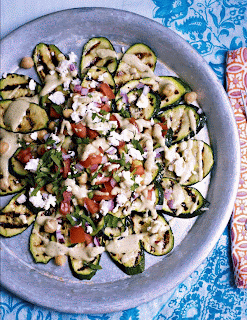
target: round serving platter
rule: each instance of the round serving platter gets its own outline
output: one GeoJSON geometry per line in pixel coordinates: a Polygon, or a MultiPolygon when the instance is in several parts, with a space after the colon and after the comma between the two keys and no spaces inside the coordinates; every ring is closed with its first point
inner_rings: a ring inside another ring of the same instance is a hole
{"type": "MultiPolygon", "coordinates": [[[[188,83],[198,94],[198,101],[207,117],[207,129],[201,133],[201,138],[211,143],[214,152],[215,164],[210,176],[199,187],[210,203],[209,210],[197,219],[174,222],[175,248],[169,255],[160,258],[146,255],[146,270],[141,274],[130,277],[124,274],[103,253],[101,263],[103,269],[98,271],[95,277],[89,281],[80,281],[72,277],[69,267],[57,267],[51,262],[46,265],[34,263],[27,245],[32,226],[20,235],[9,239],[1,238],[1,283],[5,288],[24,299],[36,304],[63,312],[78,313],[104,313],[127,309],[149,301],[173,289],[196,269],[211,251],[228,223],[237,191],[240,162],[238,135],[230,103],[221,84],[212,70],[198,53],[185,41],[173,32],[154,21],[126,11],[103,8],[82,8],[56,12],[32,21],[15,30],[1,41],[1,58],[2,72],[15,72],[28,75],[38,80],[34,70],[22,71],[18,66],[22,57],[31,55],[35,45],[40,42],[55,44],[65,54],[73,51],[80,57],[83,45],[90,37],[103,36],[108,38],[116,48],[126,47],[137,42],[145,43],[154,50],[158,58],[157,69],[158,75],[176,74],[188,83]]],[[[2,200],[1,207],[5,204],[9,197],[2,200]]]]}

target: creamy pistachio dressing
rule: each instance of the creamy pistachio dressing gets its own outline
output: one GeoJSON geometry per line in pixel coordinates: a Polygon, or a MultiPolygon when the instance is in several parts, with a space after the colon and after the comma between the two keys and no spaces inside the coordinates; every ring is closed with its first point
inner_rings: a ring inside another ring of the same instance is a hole
{"type": "Polygon", "coordinates": [[[12,101],[5,112],[3,118],[5,125],[11,129],[12,131],[16,131],[17,127],[19,126],[23,119],[30,105],[31,104],[27,101],[23,99],[19,98],[19,99],[12,101]]]}

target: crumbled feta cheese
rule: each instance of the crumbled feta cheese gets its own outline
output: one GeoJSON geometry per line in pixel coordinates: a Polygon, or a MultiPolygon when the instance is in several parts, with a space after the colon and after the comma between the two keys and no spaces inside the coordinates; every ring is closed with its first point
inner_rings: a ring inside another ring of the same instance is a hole
{"type": "Polygon", "coordinates": [[[34,132],[30,134],[31,139],[33,140],[37,140],[38,137],[38,133],[36,132],[34,132]]]}
{"type": "Polygon", "coordinates": [[[125,185],[129,187],[133,185],[134,183],[134,182],[131,178],[131,176],[130,171],[122,171],[122,176],[124,179],[124,181],[125,185]]]}
{"type": "Polygon", "coordinates": [[[102,200],[100,203],[100,214],[101,212],[103,216],[104,216],[109,213],[110,209],[110,202],[105,200],[102,200]]]}
{"type": "Polygon", "coordinates": [[[119,206],[123,206],[128,200],[128,199],[125,194],[121,193],[119,195],[118,193],[116,200],[119,206]]]}
{"type": "Polygon", "coordinates": [[[128,154],[134,159],[141,160],[143,160],[143,157],[140,151],[136,149],[131,145],[127,145],[128,150],[128,154]]]}
{"type": "Polygon", "coordinates": [[[81,120],[81,119],[78,113],[77,112],[73,112],[71,115],[71,119],[76,123],[80,122],[81,120]]]}
{"type": "Polygon", "coordinates": [[[55,196],[51,194],[50,193],[45,201],[44,205],[44,209],[47,210],[51,207],[49,206],[55,207],[56,205],[56,196],[55,196]]]}
{"type": "Polygon", "coordinates": [[[71,81],[72,86],[73,85],[80,85],[81,84],[81,80],[78,78],[74,79],[71,81]]]}
{"type": "Polygon", "coordinates": [[[36,84],[34,80],[32,78],[29,82],[29,89],[31,90],[35,90],[36,86],[36,84]]]}
{"type": "MultiPolygon", "coordinates": [[[[31,196],[29,197],[29,201],[36,207],[44,208],[45,201],[43,200],[42,195],[40,191],[39,190],[35,196],[31,196]]],[[[34,189],[35,188],[31,188],[29,194],[30,196],[31,194],[34,189]]]]}
{"type": "Polygon", "coordinates": [[[134,138],[134,132],[131,131],[127,129],[124,129],[121,134],[122,137],[124,141],[128,142],[134,138]]]}
{"type": "Polygon", "coordinates": [[[54,94],[49,95],[49,99],[54,103],[58,105],[60,105],[64,103],[65,102],[65,98],[64,94],[60,91],[57,91],[53,93],[54,94]]]}
{"type": "Polygon", "coordinates": [[[3,73],[2,78],[6,78],[7,77],[7,73],[5,73],[7,72],[3,73]]]}
{"type": "Polygon", "coordinates": [[[25,194],[23,194],[17,198],[17,202],[20,204],[22,204],[26,202],[27,196],[26,198],[25,194]]]}
{"type": "Polygon", "coordinates": [[[25,170],[27,170],[31,172],[36,172],[37,170],[37,169],[39,162],[40,159],[38,158],[36,159],[31,159],[27,162],[25,166],[25,170]]]}
{"type": "Polygon", "coordinates": [[[86,232],[90,234],[93,232],[93,228],[92,227],[88,225],[87,227],[86,225],[86,232]]]}
{"type": "Polygon", "coordinates": [[[72,52],[68,54],[70,62],[75,62],[77,58],[77,55],[73,52],[72,52]]]}
{"type": "Polygon", "coordinates": [[[115,131],[111,131],[109,137],[108,136],[108,141],[109,141],[111,145],[115,146],[119,146],[119,142],[122,140],[122,136],[116,132],[115,131]]]}
{"type": "Polygon", "coordinates": [[[141,95],[138,100],[136,104],[136,106],[140,108],[141,109],[147,108],[149,104],[149,101],[147,95],[141,94],[141,95]]]}
{"type": "Polygon", "coordinates": [[[50,137],[53,141],[54,140],[56,144],[60,142],[61,140],[58,136],[53,133],[50,135],[50,137]]]}
{"type": "Polygon", "coordinates": [[[90,84],[91,89],[92,88],[96,88],[98,83],[99,82],[97,82],[94,80],[92,80],[90,84]]]}

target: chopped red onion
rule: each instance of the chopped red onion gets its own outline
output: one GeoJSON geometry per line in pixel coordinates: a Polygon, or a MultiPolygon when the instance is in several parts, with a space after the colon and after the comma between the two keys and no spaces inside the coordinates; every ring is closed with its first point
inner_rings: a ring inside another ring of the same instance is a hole
{"type": "Polygon", "coordinates": [[[75,168],[80,172],[85,168],[79,163],[77,163],[76,165],[75,163],[75,168]]]}
{"type": "Polygon", "coordinates": [[[81,94],[82,89],[81,85],[75,85],[73,91],[76,93],[80,93],[81,94]]]}
{"type": "Polygon", "coordinates": [[[107,156],[103,156],[102,159],[101,163],[104,164],[108,161],[107,156]]]}
{"type": "Polygon", "coordinates": [[[72,155],[62,153],[62,156],[63,160],[66,160],[70,158],[71,156],[72,155]]]}
{"type": "Polygon", "coordinates": [[[100,244],[99,239],[95,236],[93,239],[93,241],[95,245],[96,246],[100,246],[100,244]]]}
{"type": "Polygon", "coordinates": [[[87,95],[89,91],[89,89],[87,88],[82,87],[81,89],[81,93],[80,91],[81,95],[87,95]]]}
{"type": "Polygon", "coordinates": [[[70,72],[71,71],[77,70],[76,69],[75,63],[74,65],[73,63],[69,65],[70,72]]]}
{"type": "Polygon", "coordinates": [[[144,86],[143,91],[143,95],[147,95],[149,93],[150,89],[148,86],[144,86]]]}
{"type": "Polygon", "coordinates": [[[165,199],[168,200],[169,200],[172,194],[172,189],[165,189],[164,194],[165,199]]]}
{"type": "Polygon", "coordinates": [[[110,148],[106,150],[107,155],[108,154],[112,154],[111,155],[115,153],[116,153],[117,149],[116,151],[116,147],[115,149],[112,145],[110,148]]]}
{"type": "Polygon", "coordinates": [[[140,89],[144,87],[144,84],[140,82],[136,87],[138,89],[140,89]]]}
{"type": "Polygon", "coordinates": [[[156,210],[162,210],[163,209],[163,205],[156,205],[155,209],[156,207],[156,210]]]}
{"type": "Polygon", "coordinates": [[[175,209],[174,206],[174,200],[172,199],[173,200],[169,200],[168,199],[167,204],[170,209],[175,209]]]}
{"type": "Polygon", "coordinates": [[[102,102],[108,102],[109,100],[110,99],[106,96],[103,96],[101,99],[102,102]]]}
{"type": "Polygon", "coordinates": [[[93,164],[91,167],[91,171],[95,171],[98,167],[98,164],[93,164]]]}
{"type": "Polygon", "coordinates": [[[64,237],[61,232],[61,230],[56,230],[56,239],[57,239],[59,243],[65,243],[65,241],[64,237]]]}
{"type": "Polygon", "coordinates": [[[111,186],[114,188],[117,184],[116,180],[114,180],[113,177],[110,181],[111,186]]]}

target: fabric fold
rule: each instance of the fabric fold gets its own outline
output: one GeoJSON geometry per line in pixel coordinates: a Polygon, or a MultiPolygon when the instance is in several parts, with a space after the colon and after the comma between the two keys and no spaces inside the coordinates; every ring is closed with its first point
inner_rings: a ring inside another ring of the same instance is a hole
{"type": "Polygon", "coordinates": [[[231,246],[235,283],[238,288],[247,288],[247,116],[245,113],[243,100],[244,98],[247,104],[247,98],[246,94],[247,88],[247,47],[234,50],[228,52],[227,57],[226,80],[227,78],[227,93],[233,109],[239,133],[241,153],[241,162],[239,186],[233,212],[231,222],[231,246]]]}

